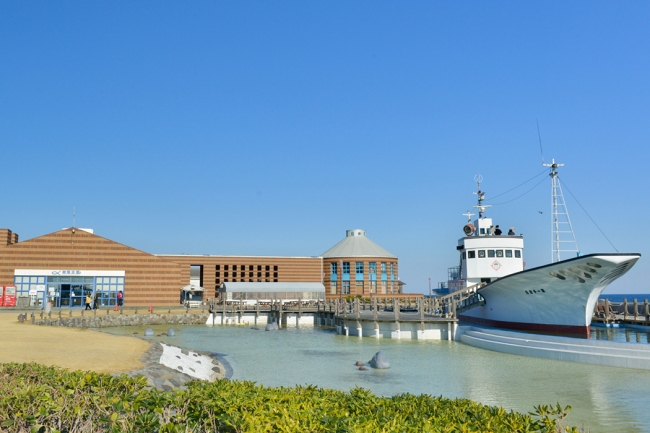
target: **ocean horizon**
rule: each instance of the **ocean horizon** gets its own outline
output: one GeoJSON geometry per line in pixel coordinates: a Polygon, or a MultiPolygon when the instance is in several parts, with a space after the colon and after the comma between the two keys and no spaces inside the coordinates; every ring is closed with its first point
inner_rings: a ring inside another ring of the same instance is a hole
{"type": "Polygon", "coordinates": [[[637,299],[638,302],[643,302],[644,299],[650,299],[650,293],[635,293],[631,294],[601,294],[598,299],[606,299],[610,302],[618,303],[623,302],[626,298],[628,302],[633,302],[634,299],[637,299]]]}

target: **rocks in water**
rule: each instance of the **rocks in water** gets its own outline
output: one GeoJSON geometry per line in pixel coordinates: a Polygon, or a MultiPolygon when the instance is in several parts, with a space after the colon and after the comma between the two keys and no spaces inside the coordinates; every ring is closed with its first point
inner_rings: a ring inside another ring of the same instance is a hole
{"type": "Polygon", "coordinates": [[[358,361],[354,364],[357,366],[364,366],[365,364],[364,362],[358,361]]]}
{"type": "Polygon", "coordinates": [[[147,328],[144,332],[144,336],[153,336],[155,335],[153,330],[151,328],[147,328]]]}
{"type": "Polygon", "coordinates": [[[267,324],[265,328],[265,331],[271,331],[278,330],[279,328],[277,322],[274,322],[267,324]]]}
{"type": "Polygon", "coordinates": [[[169,337],[172,337],[176,335],[175,332],[176,331],[172,328],[169,328],[166,335],[169,337]]]}
{"type": "Polygon", "coordinates": [[[363,366],[359,366],[359,370],[362,371],[368,370],[367,369],[366,367],[362,365],[363,366]]]}
{"type": "Polygon", "coordinates": [[[369,362],[369,363],[372,368],[379,369],[386,369],[390,368],[390,365],[386,357],[383,353],[382,351],[378,351],[369,362]]]}

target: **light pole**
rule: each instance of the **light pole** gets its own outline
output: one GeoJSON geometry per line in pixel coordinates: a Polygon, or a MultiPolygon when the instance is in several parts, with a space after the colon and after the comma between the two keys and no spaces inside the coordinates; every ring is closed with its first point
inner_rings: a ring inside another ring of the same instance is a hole
{"type": "Polygon", "coordinates": [[[430,276],[428,279],[429,285],[429,293],[431,299],[432,296],[431,281],[431,280],[430,276]]]}

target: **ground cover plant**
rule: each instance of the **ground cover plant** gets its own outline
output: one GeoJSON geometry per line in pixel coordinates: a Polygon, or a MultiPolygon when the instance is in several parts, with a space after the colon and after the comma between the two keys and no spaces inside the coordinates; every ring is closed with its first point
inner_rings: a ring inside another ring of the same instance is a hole
{"type": "MultiPolygon", "coordinates": [[[[401,394],[390,397],[379,397],[364,389],[356,388],[348,392],[310,386],[282,387],[276,388],[260,386],[252,382],[223,380],[211,383],[201,381],[191,382],[186,390],[164,392],[149,388],[144,378],[115,377],[105,374],[68,370],[36,364],[0,364],[0,432],[68,432],[252,432],[405,432],[551,432],[564,431],[560,424],[570,408],[558,406],[539,406],[534,414],[523,414],[481,404],[465,399],[452,399],[422,395],[401,394]]],[[[565,431],[578,432],[574,427],[565,431]]]]}

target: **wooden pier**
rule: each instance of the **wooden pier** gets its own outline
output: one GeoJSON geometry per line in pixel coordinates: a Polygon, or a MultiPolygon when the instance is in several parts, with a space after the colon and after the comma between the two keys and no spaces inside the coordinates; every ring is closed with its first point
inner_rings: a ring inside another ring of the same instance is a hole
{"type": "Polygon", "coordinates": [[[609,300],[599,301],[595,307],[592,323],[596,324],[613,325],[618,324],[627,326],[634,325],[650,327],[650,304],[648,299],[644,299],[642,304],[636,297],[631,303],[626,299],[620,303],[610,303],[609,300]]]}
{"type": "Polygon", "coordinates": [[[431,298],[394,297],[390,299],[373,297],[361,298],[344,298],[316,301],[304,301],[284,302],[280,300],[273,300],[269,302],[253,302],[241,300],[225,301],[209,300],[210,317],[207,324],[251,324],[255,326],[276,322],[282,327],[306,324],[335,327],[341,335],[364,337],[408,339],[453,339],[458,324],[457,313],[484,304],[484,300],[475,292],[481,285],[477,285],[446,296],[431,298]]]}

